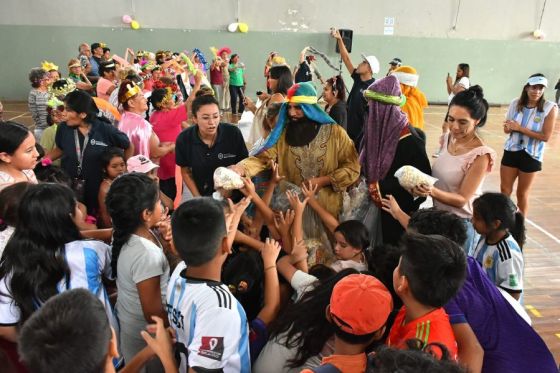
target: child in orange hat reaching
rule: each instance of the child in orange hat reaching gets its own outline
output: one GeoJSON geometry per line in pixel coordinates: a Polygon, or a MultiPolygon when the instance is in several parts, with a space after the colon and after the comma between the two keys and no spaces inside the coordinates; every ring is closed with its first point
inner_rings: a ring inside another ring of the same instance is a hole
{"type": "Polygon", "coordinates": [[[312,370],[308,369],[303,370],[302,373],[308,373],[326,371],[338,371],[346,373],[362,373],[366,371],[367,361],[366,348],[374,341],[381,339],[384,333],[386,321],[393,307],[391,294],[383,284],[375,277],[363,274],[353,274],[345,277],[336,284],[331,295],[330,302],[326,309],[326,317],[333,326],[335,331],[334,353],[330,356],[323,358],[321,366],[312,370]]]}

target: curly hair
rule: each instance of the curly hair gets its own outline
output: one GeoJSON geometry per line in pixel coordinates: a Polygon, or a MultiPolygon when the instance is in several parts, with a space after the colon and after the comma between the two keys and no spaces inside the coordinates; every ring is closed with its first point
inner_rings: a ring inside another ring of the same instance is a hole
{"type": "Polygon", "coordinates": [[[44,70],[45,69],[39,67],[35,67],[30,70],[28,77],[32,87],[36,88],[40,87],[41,83],[41,82],[48,74],[48,72],[44,70]]]}

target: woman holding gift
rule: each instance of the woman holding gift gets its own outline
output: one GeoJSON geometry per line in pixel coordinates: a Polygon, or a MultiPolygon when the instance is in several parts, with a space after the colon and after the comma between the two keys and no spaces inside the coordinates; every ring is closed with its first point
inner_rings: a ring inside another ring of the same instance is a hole
{"type": "Polygon", "coordinates": [[[478,241],[478,235],[475,231],[470,221],[473,213],[472,203],[482,192],[482,184],[494,164],[496,154],[493,149],[485,145],[477,133],[477,129],[485,124],[487,118],[488,104],[484,97],[482,88],[476,85],[455,95],[450,104],[446,120],[451,131],[444,136],[442,152],[433,165],[432,174],[438,180],[433,187],[422,185],[413,189],[414,195],[424,197],[431,196],[436,208],[452,212],[464,219],[468,236],[464,246],[465,252],[470,253],[478,241]]]}

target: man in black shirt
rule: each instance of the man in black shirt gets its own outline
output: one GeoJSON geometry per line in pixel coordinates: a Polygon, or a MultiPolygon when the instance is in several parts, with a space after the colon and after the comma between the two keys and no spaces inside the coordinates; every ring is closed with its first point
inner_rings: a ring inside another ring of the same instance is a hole
{"type": "Polygon", "coordinates": [[[363,135],[363,128],[365,119],[367,104],[362,92],[367,89],[375,80],[372,74],[378,74],[380,67],[379,62],[375,56],[366,56],[362,54],[362,62],[355,67],[351,60],[342,38],[338,30],[332,29],[331,34],[337,41],[342,59],[354,82],[347,101],[347,108],[348,112],[347,121],[347,131],[349,136],[353,141],[356,148],[359,153],[361,140],[363,135]]]}
{"type": "Polygon", "coordinates": [[[314,56],[310,55],[306,57],[306,53],[309,47],[305,47],[300,54],[299,65],[296,70],[294,78],[295,83],[313,81],[313,72],[311,64],[314,60],[314,56]]]}

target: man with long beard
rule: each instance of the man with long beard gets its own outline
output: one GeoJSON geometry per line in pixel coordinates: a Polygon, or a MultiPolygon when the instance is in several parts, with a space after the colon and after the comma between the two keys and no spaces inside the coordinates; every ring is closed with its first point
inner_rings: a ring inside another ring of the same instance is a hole
{"type": "MultiPolygon", "coordinates": [[[[276,161],[281,175],[285,176],[287,181],[300,187],[304,184],[318,186],[317,197],[319,203],[335,217],[339,216],[342,205],[342,193],[359,179],[360,171],[358,156],[353,143],[343,128],[335,123],[330,117],[317,103],[317,92],[310,82],[296,84],[289,89],[286,102],[282,105],[276,125],[263,147],[255,156],[247,158],[236,165],[234,169],[242,175],[251,177],[270,167],[272,161],[276,161]]],[[[316,239],[324,242],[325,230],[323,225],[308,206],[304,215],[303,227],[305,239],[316,239]]]]}

